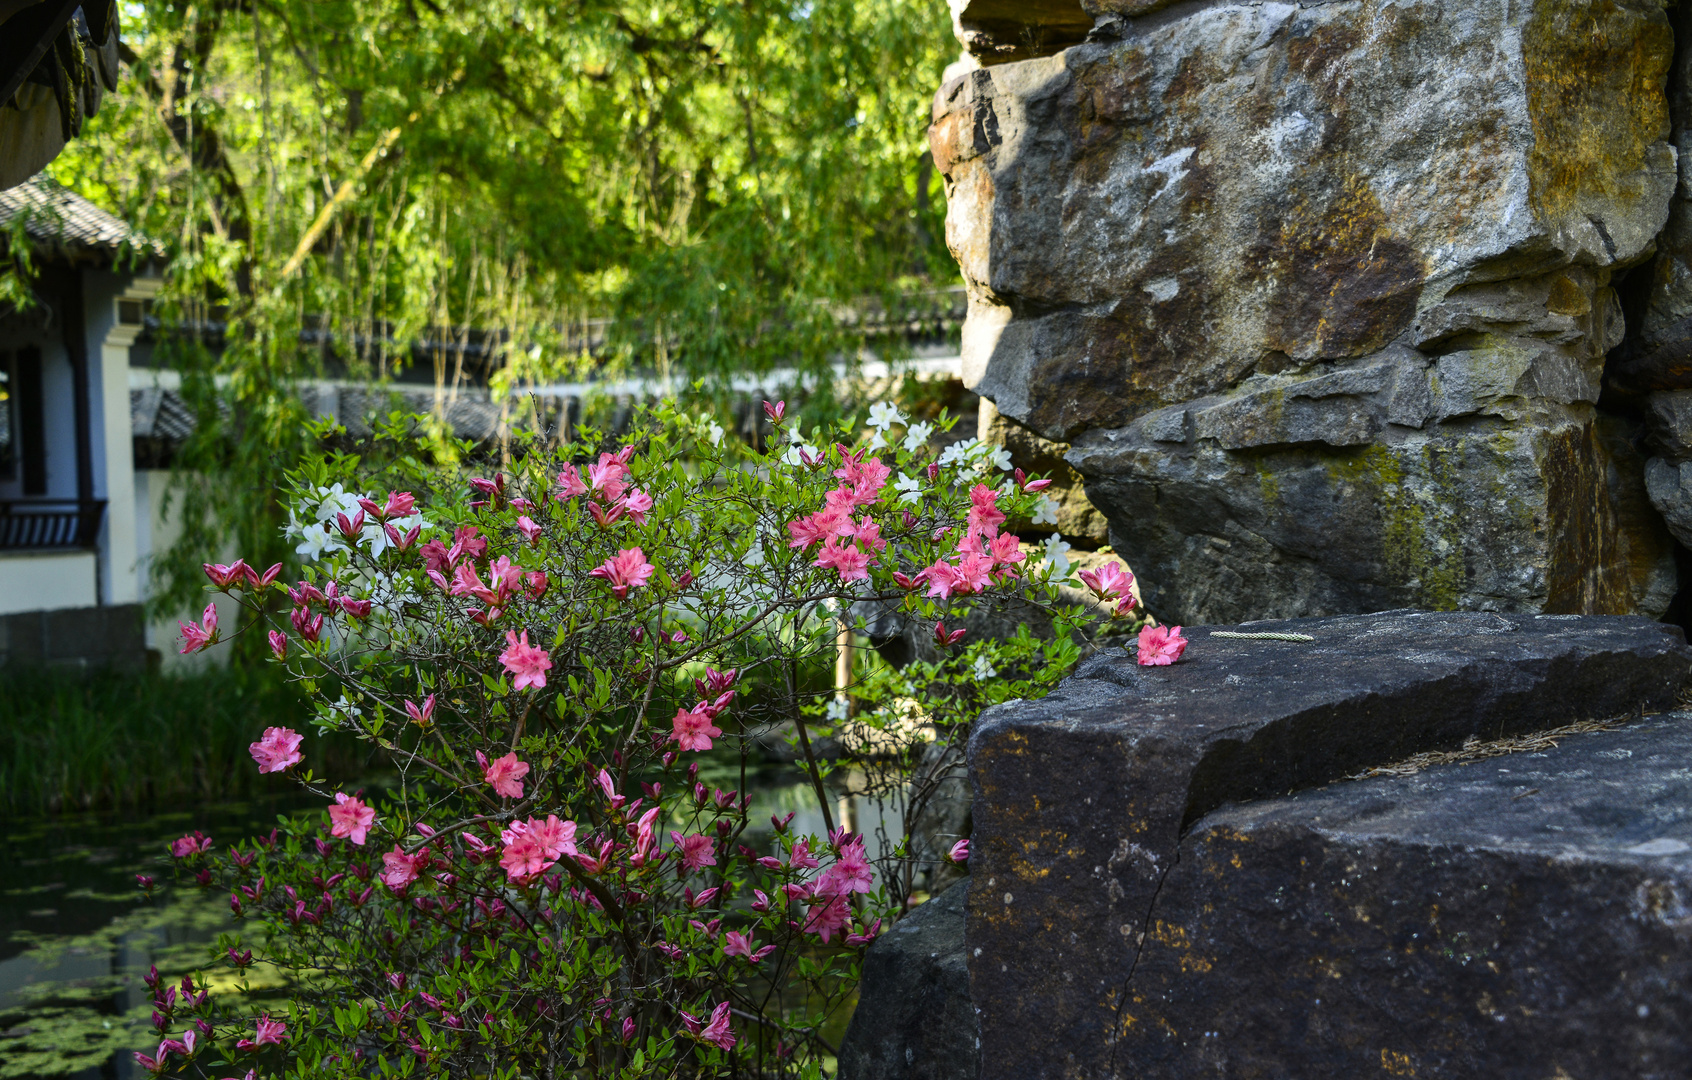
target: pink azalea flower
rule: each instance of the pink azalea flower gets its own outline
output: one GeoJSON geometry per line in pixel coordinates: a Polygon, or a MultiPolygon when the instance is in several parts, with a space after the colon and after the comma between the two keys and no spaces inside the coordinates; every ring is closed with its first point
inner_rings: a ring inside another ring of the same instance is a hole
{"type": "Polygon", "coordinates": [[[736,1042],[736,1038],[730,1026],[730,1003],[722,1002],[714,1009],[710,1021],[699,1034],[700,1040],[725,1050],[731,1050],[736,1042]]]}
{"type": "Polygon", "coordinates": [[[676,739],[681,750],[709,750],[713,747],[712,739],[722,735],[722,731],[712,724],[712,717],[696,706],[695,710],[678,709],[673,721],[672,737],[676,739]]]}
{"type": "Polygon", "coordinates": [[[536,523],[528,515],[520,515],[516,522],[516,526],[527,542],[532,545],[537,542],[542,533],[542,527],[536,523]]]}
{"type": "Polygon", "coordinates": [[[612,591],[620,599],[626,599],[631,589],[646,586],[655,568],[647,562],[641,547],[618,550],[617,554],[589,572],[590,576],[603,578],[613,586],[612,591]]]}
{"type": "Polygon", "coordinates": [[[945,648],[955,644],[965,636],[967,630],[962,628],[951,631],[947,631],[943,623],[937,623],[934,632],[934,639],[937,645],[945,648]]]}
{"type": "Polygon", "coordinates": [[[675,831],[670,831],[671,839],[681,852],[682,865],[685,870],[692,870],[717,864],[713,851],[713,840],[708,834],[698,834],[683,836],[675,831]]]}
{"type": "Polygon", "coordinates": [[[550,584],[547,574],[541,570],[535,570],[524,575],[525,588],[531,598],[537,600],[541,599],[547,592],[550,584]]]}
{"type": "Polygon", "coordinates": [[[416,880],[428,861],[427,848],[414,855],[407,855],[397,843],[392,851],[382,854],[384,868],[380,876],[383,883],[391,890],[398,892],[416,880]]]}
{"type": "Polygon", "coordinates": [[[301,735],[286,727],[268,727],[261,739],[249,745],[249,751],[259,766],[260,774],[280,772],[304,759],[299,749],[303,740],[301,735]]]}
{"type": "Polygon", "coordinates": [[[171,847],[171,855],[176,858],[184,858],[211,850],[212,839],[197,831],[192,834],[183,836],[172,842],[171,847]]]}
{"type": "Polygon", "coordinates": [[[652,509],[654,502],[651,496],[639,488],[633,488],[625,495],[621,502],[631,519],[638,524],[646,525],[646,514],[652,509]]]}
{"type": "Polygon", "coordinates": [[[726,956],[739,956],[750,957],[753,951],[752,940],[747,934],[736,931],[727,931],[724,936],[723,951],[726,956]]]}
{"type": "Polygon", "coordinates": [[[868,579],[869,554],[860,550],[856,544],[844,546],[837,536],[826,541],[813,565],[837,570],[842,582],[868,579]]]}
{"type": "Polygon", "coordinates": [[[788,523],[786,527],[790,534],[789,547],[806,548],[815,543],[840,535],[842,529],[853,531],[848,513],[843,508],[833,508],[819,511],[788,523]]]}
{"type": "Polygon", "coordinates": [[[133,1052],[133,1059],[143,1068],[156,1076],[169,1067],[168,1059],[173,1047],[171,1040],[165,1040],[160,1043],[156,1051],[156,1057],[150,1057],[139,1051],[133,1052]]]}
{"type": "Polygon", "coordinates": [[[285,633],[273,630],[268,632],[268,638],[271,649],[276,659],[284,662],[286,658],[288,640],[285,633]]]}
{"type": "Polygon", "coordinates": [[[432,694],[426,697],[421,707],[408,699],[404,699],[404,707],[411,720],[421,726],[426,727],[431,723],[436,703],[436,696],[432,694]]]}
{"type": "Polygon", "coordinates": [[[491,605],[496,602],[495,594],[482,582],[473,565],[468,561],[457,566],[454,571],[449,592],[453,596],[474,596],[491,605]]]}
{"type": "Polygon", "coordinates": [[[873,872],[869,867],[862,841],[843,846],[838,858],[817,884],[816,895],[847,895],[854,892],[868,893],[873,886],[873,872]]]}
{"type": "Polygon", "coordinates": [[[273,1020],[266,1013],[257,1021],[255,1039],[240,1039],[237,1044],[237,1049],[243,1052],[251,1052],[265,1045],[280,1045],[287,1036],[286,1024],[273,1020]]]}
{"type": "Polygon", "coordinates": [[[282,1022],[273,1020],[266,1014],[260,1017],[256,1025],[256,1035],[254,1042],[258,1045],[281,1044],[287,1036],[287,1026],[282,1022]]]}
{"type": "Polygon", "coordinates": [[[1137,661],[1141,666],[1168,666],[1180,659],[1188,643],[1181,633],[1182,627],[1178,626],[1171,629],[1155,626],[1146,626],[1141,631],[1138,638],[1137,661]]]}
{"type": "Polygon", "coordinates": [[[655,806],[644,813],[637,823],[634,847],[630,857],[630,864],[638,867],[645,866],[651,857],[654,840],[654,824],[661,807],[655,806]]]}
{"type": "Polygon", "coordinates": [[[763,404],[763,409],[767,419],[774,423],[780,423],[785,415],[785,400],[773,403],[766,400],[763,404]]]}
{"type": "Polygon", "coordinates": [[[227,590],[232,584],[239,587],[247,581],[250,570],[242,559],[237,559],[234,564],[228,565],[207,563],[202,565],[208,577],[219,590],[227,590]]]}
{"type": "Polygon", "coordinates": [[[205,649],[218,640],[218,617],[215,603],[208,603],[205,607],[200,624],[179,622],[183,644],[180,653],[184,655],[205,649]]]}
{"type": "Polygon", "coordinates": [[[807,840],[798,840],[792,846],[788,855],[788,865],[793,868],[808,869],[816,868],[819,864],[815,857],[809,853],[807,840]]]}
{"type": "Polygon", "coordinates": [[[851,924],[851,910],[844,895],[834,895],[813,905],[808,912],[803,928],[805,932],[818,934],[823,943],[828,943],[833,935],[838,934],[851,924]]]}
{"type": "Polygon", "coordinates": [[[565,855],[576,856],[578,851],[574,841],[577,828],[575,821],[562,821],[555,815],[550,815],[544,822],[536,818],[523,822],[514,822],[500,834],[505,847],[499,861],[513,880],[526,880],[551,868],[559,857],[565,855]]]}
{"type": "Polygon", "coordinates": [[[984,592],[990,585],[994,561],[989,555],[971,553],[963,556],[953,571],[953,591],[962,594],[972,594],[984,592]]]}
{"type": "Polygon", "coordinates": [[[887,541],[881,537],[879,524],[866,515],[858,522],[853,531],[853,535],[858,544],[865,550],[879,553],[887,547],[887,541]]]}
{"type": "Polygon", "coordinates": [[[891,474],[890,468],[878,459],[867,456],[867,449],[854,455],[843,446],[839,446],[843,459],[843,465],[831,474],[846,482],[851,492],[851,502],[856,506],[867,506],[874,503],[891,474]]]}
{"type": "Polygon", "coordinates": [[[997,533],[998,526],[1004,523],[1006,516],[996,506],[997,492],[983,484],[975,484],[970,491],[971,507],[966,520],[967,530],[971,535],[984,535],[990,538],[997,533]]]}
{"type": "Polygon", "coordinates": [[[336,804],[328,809],[332,823],[331,836],[349,838],[353,844],[361,846],[365,844],[368,832],[375,820],[376,812],[361,800],[347,795],[343,792],[336,792],[336,804]]]}
{"type": "Polygon", "coordinates": [[[1027,557],[1020,547],[1019,538],[1013,533],[1007,533],[993,539],[989,545],[989,552],[996,567],[1009,567],[1025,561],[1027,557]]]}
{"type": "Polygon", "coordinates": [[[512,752],[490,762],[481,751],[476,751],[476,757],[479,765],[484,771],[484,779],[500,796],[508,798],[522,798],[524,793],[522,780],[530,771],[530,766],[518,759],[516,753],[512,752]]]}
{"type": "Polygon", "coordinates": [[[946,855],[946,860],[953,863],[960,864],[967,862],[970,852],[970,843],[967,839],[956,842],[946,855]]]}
{"type": "Polygon", "coordinates": [[[526,629],[520,637],[514,631],[507,631],[508,648],[498,656],[505,669],[515,676],[513,687],[518,691],[530,686],[543,689],[547,684],[546,671],[553,666],[545,650],[528,644],[526,629]]]}
{"type": "Polygon", "coordinates": [[[1132,573],[1125,573],[1117,563],[1109,562],[1093,570],[1083,570],[1078,573],[1078,578],[1101,599],[1106,600],[1129,594],[1134,580],[1132,573]]]}
{"type": "Polygon", "coordinates": [[[500,556],[489,565],[490,583],[494,591],[494,598],[489,602],[495,606],[503,607],[509,598],[522,587],[523,569],[505,556],[500,556]]]}
{"type": "Polygon", "coordinates": [[[588,466],[588,484],[591,490],[602,493],[607,500],[614,502],[620,499],[625,489],[624,479],[628,474],[627,465],[608,453],[601,453],[599,462],[588,466]]]}
{"type": "Polygon", "coordinates": [[[916,575],[918,579],[926,581],[928,585],[927,597],[949,598],[957,586],[957,577],[953,566],[942,557],[916,575]]]}
{"type": "Polygon", "coordinates": [[[562,501],[574,497],[587,494],[589,489],[583,482],[578,468],[573,466],[559,473],[557,477],[556,497],[562,501]]]}

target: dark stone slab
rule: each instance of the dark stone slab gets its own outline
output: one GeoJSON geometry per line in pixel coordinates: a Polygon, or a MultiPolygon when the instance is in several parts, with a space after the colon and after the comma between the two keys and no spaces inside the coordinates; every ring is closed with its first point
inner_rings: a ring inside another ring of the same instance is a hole
{"type": "Polygon", "coordinates": [[[965,879],[913,911],[866,950],[859,989],[859,1002],[840,1049],[838,1080],[976,1080],[980,1069],[977,1020],[969,999],[964,940],[964,904],[969,882],[965,879]]]}
{"type": "Polygon", "coordinates": [[[130,604],[28,612],[0,615],[0,665],[88,668],[108,668],[133,671],[147,667],[144,608],[139,604],[130,604]]]}
{"type": "Polygon", "coordinates": [[[1566,1077],[1684,1078],[1692,1074],[1692,715],[1675,714],[1612,731],[1571,737],[1555,750],[1433,769],[1413,777],[1346,783],[1211,813],[1186,838],[1154,906],[1144,950],[1127,986],[1114,1072],[1135,1078],[1246,1077],[1352,1078],[1367,1076],[1520,1080],[1566,1077]]]}
{"type": "Polygon", "coordinates": [[[1186,828],[1219,807],[1320,785],[1414,753],[1591,718],[1671,708],[1692,662],[1679,629],[1639,618],[1395,612],[1375,615],[1256,623],[1234,628],[1190,628],[1186,660],[1170,668],[1139,668],[1122,652],[1098,654],[1045,700],[1000,705],[977,720],[968,751],[974,802],[973,882],[967,906],[971,996],[981,1019],[983,1079],[1133,1075],[1115,1052],[1134,1015],[1124,1001],[1153,905],[1186,828]],[[1210,638],[1211,629],[1302,632],[1316,637],[1312,644],[1210,638]]]}

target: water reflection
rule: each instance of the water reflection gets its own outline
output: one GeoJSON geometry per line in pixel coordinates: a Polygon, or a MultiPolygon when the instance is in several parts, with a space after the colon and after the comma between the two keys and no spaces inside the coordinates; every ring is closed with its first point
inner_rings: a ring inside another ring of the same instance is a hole
{"type": "Polygon", "coordinates": [[[232,927],[222,895],[171,887],[167,841],[198,828],[224,843],[270,828],[278,814],[316,811],[317,807],[292,798],[278,802],[213,806],[198,810],[147,815],[65,815],[49,819],[8,820],[0,834],[0,1080],[65,1077],[139,1080],[147,1074],[135,1065],[130,1052],[155,1048],[159,1037],[151,1026],[151,998],[140,978],[153,965],[176,978],[204,963],[205,945],[232,927]],[[148,901],[135,886],[136,873],[152,874],[162,885],[148,901]]]}

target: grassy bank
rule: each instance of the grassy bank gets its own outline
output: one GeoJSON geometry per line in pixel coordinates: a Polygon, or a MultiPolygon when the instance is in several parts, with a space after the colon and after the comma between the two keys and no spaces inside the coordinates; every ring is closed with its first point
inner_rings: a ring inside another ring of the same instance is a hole
{"type": "MultiPolygon", "coordinates": [[[[238,799],[292,784],[288,779],[260,776],[246,748],[267,726],[285,725],[307,733],[308,708],[294,691],[268,672],[232,668],[185,675],[124,675],[0,668],[0,814],[54,813],[66,810],[181,805],[206,800],[238,799]]],[[[350,740],[307,734],[304,763],[324,775],[355,776],[363,766],[362,748],[350,740]]]]}

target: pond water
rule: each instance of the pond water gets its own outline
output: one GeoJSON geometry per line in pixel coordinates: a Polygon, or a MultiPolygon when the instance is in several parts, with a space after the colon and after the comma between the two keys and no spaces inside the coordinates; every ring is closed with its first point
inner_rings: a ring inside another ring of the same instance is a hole
{"type": "MultiPolygon", "coordinates": [[[[141,1080],[148,1075],[133,1062],[133,1051],[153,1051],[159,1038],[151,1026],[151,998],[141,978],[153,964],[174,981],[205,963],[208,944],[234,928],[224,893],[172,887],[168,841],[199,828],[221,846],[269,830],[279,815],[321,813],[321,800],[296,798],[144,814],[78,814],[0,821],[0,1080],[141,1080]],[[151,874],[159,883],[150,901],[136,887],[135,874],[151,874]]],[[[753,789],[752,822],[767,822],[769,815],[795,811],[794,827],[801,832],[824,832],[813,788],[792,772],[763,774],[753,789]]],[[[835,788],[835,817],[868,834],[872,854],[878,822],[896,839],[898,822],[883,816],[877,804],[835,788]]],[[[252,983],[257,996],[282,992],[255,971],[252,983]]]]}

